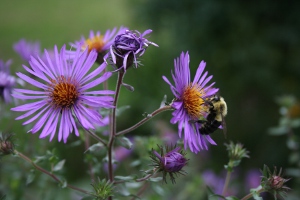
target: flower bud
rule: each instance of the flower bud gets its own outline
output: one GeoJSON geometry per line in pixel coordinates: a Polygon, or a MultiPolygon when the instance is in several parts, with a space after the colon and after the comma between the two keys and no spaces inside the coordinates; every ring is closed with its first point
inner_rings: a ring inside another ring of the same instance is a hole
{"type": "Polygon", "coordinates": [[[282,177],[282,168],[277,175],[277,169],[278,168],[274,167],[274,171],[272,174],[269,168],[265,165],[263,171],[262,170],[263,175],[262,177],[261,184],[264,190],[271,193],[275,196],[278,194],[282,196],[285,196],[286,192],[290,190],[290,188],[284,185],[286,182],[290,180],[291,179],[286,179],[282,177]]]}
{"type": "Polygon", "coordinates": [[[169,174],[171,179],[172,183],[175,183],[174,173],[184,174],[185,172],[181,169],[187,164],[188,160],[184,157],[185,153],[182,152],[180,147],[175,147],[175,145],[172,151],[169,147],[162,148],[164,147],[159,146],[160,150],[161,150],[161,154],[153,150],[152,153],[151,157],[154,163],[153,166],[155,166],[160,169],[159,170],[159,171],[163,172],[163,179],[166,183],[166,175],[169,174]]]}
{"type": "Polygon", "coordinates": [[[137,31],[133,32],[134,31],[127,30],[123,33],[116,36],[115,39],[114,43],[113,43],[110,48],[110,52],[104,57],[106,58],[108,57],[112,62],[112,64],[116,66],[119,69],[123,69],[125,72],[127,68],[128,68],[134,64],[137,69],[139,63],[138,58],[142,56],[144,53],[147,47],[150,45],[158,46],[158,45],[154,43],[147,40],[144,36],[152,32],[153,31],[149,29],[142,33],[142,34],[137,31]]]}
{"type": "Polygon", "coordinates": [[[12,135],[10,134],[5,134],[7,135],[0,133],[0,156],[11,154],[14,150],[14,143],[12,141],[12,135]]]}

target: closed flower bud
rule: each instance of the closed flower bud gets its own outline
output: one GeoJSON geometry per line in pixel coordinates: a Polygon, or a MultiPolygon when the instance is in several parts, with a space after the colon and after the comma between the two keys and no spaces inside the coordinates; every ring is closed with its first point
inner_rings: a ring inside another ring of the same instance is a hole
{"type": "Polygon", "coordinates": [[[5,135],[5,134],[0,133],[0,156],[2,156],[10,154],[14,151],[14,143],[12,141],[12,135],[10,134],[5,135]]]}
{"type": "Polygon", "coordinates": [[[278,175],[277,173],[277,169],[275,166],[273,174],[270,170],[265,164],[263,171],[262,170],[263,175],[262,177],[261,184],[264,190],[271,193],[276,197],[277,194],[283,197],[287,194],[285,193],[290,190],[290,188],[284,185],[287,181],[291,180],[290,179],[286,179],[282,177],[282,169],[280,169],[278,175]]]}
{"type": "Polygon", "coordinates": [[[152,32],[153,31],[149,29],[142,33],[142,34],[137,31],[133,32],[134,31],[127,30],[123,33],[116,36],[115,39],[114,43],[113,43],[110,48],[110,52],[103,58],[108,58],[112,63],[115,66],[119,69],[123,69],[125,73],[127,68],[128,68],[133,65],[137,68],[139,63],[138,58],[142,56],[144,53],[147,47],[150,45],[158,46],[158,45],[154,43],[147,40],[144,36],[152,32]]]}
{"type": "Polygon", "coordinates": [[[188,161],[189,160],[185,158],[185,152],[184,154],[180,147],[176,147],[174,146],[172,151],[168,146],[164,148],[160,146],[159,147],[161,151],[161,154],[160,154],[154,150],[153,149],[151,157],[154,163],[153,166],[158,167],[159,171],[163,172],[163,179],[166,183],[166,177],[168,173],[173,184],[175,181],[174,174],[186,174],[184,173],[186,172],[181,169],[186,165],[188,161]]]}

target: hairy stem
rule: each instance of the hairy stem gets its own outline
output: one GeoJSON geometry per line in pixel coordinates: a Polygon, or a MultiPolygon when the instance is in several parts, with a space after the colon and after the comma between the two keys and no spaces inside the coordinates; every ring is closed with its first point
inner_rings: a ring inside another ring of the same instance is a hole
{"type": "Polygon", "coordinates": [[[145,123],[158,114],[164,111],[170,110],[174,109],[169,105],[162,107],[156,110],[150,114],[149,114],[143,119],[142,120],[131,127],[122,131],[121,131],[117,133],[116,132],[116,136],[124,135],[125,134],[130,132],[134,130],[145,123]]]}
{"type": "MultiPolygon", "coordinates": [[[[114,108],[112,110],[110,117],[110,132],[108,146],[107,144],[108,150],[108,167],[109,179],[112,184],[114,182],[113,171],[112,155],[113,145],[116,133],[116,112],[118,99],[124,75],[124,72],[120,71],[118,73],[118,78],[116,87],[114,100],[113,104],[114,108]]],[[[109,199],[112,199],[112,197],[109,197],[109,199]]]]}
{"type": "Polygon", "coordinates": [[[222,195],[224,196],[227,190],[229,183],[231,175],[231,172],[229,171],[227,171],[227,173],[224,186],[223,188],[222,195]]]}
{"type": "MultiPolygon", "coordinates": [[[[59,183],[63,183],[59,178],[50,172],[41,167],[36,164],[29,158],[23,154],[19,152],[16,150],[14,150],[14,153],[24,160],[32,164],[34,168],[43,173],[49,176],[57,182],[59,183]]],[[[88,191],[82,189],[71,185],[69,184],[67,184],[66,187],[67,187],[74,190],[78,191],[82,193],[87,194],[92,196],[97,197],[97,196],[88,191]]]]}

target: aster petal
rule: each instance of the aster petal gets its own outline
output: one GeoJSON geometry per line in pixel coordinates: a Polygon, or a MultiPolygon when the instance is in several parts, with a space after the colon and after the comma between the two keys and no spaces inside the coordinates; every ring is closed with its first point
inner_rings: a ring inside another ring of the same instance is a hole
{"type": "Polygon", "coordinates": [[[107,66],[107,64],[105,63],[103,63],[92,72],[88,75],[83,78],[82,79],[80,82],[82,84],[83,84],[87,81],[88,81],[101,73],[107,66]]]}
{"type": "Polygon", "coordinates": [[[20,72],[15,73],[22,79],[29,83],[30,84],[31,84],[42,89],[46,89],[47,87],[47,86],[39,82],[34,80],[34,79],[31,78],[26,75],[25,75],[20,72]]]}
{"type": "Polygon", "coordinates": [[[196,74],[194,78],[193,84],[196,84],[201,76],[205,68],[206,64],[206,62],[202,61],[201,62],[196,72],[196,74]]]}
{"type": "Polygon", "coordinates": [[[114,95],[115,93],[115,91],[109,90],[103,90],[99,91],[92,91],[82,93],[86,95],[88,94],[90,94],[97,95],[95,94],[102,95],[114,95]]]}
{"type": "Polygon", "coordinates": [[[82,90],[86,90],[94,87],[107,80],[112,74],[111,72],[105,72],[102,76],[89,83],[85,85],[81,88],[82,90]]]}
{"type": "Polygon", "coordinates": [[[46,105],[46,102],[43,100],[40,101],[31,103],[30,103],[15,107],[16,108],[11,108],[12,111],[27,111],[37,107],[43,107],[41,106],[46,105]]]}

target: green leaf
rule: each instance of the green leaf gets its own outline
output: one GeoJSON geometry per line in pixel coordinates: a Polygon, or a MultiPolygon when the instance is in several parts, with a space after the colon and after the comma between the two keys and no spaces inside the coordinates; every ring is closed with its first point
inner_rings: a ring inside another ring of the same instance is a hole
{"type": "Polygon", "coordinates": [[[295,120],[291,120],[290,125],[292,128],[298,128],[300,125],[300,119],[293,119],[295,120]]]}
{"type": "Polygon", "coordinates": [[[133,144],[132,143],[128,138],[124,137],[118,137],[117,139],[120,143],[121,146],[129,150],[131,150],[133,144]]]}
{"type": "Polygon", "coordinates": [[[115,176],[115,179],[126,181],[134,180],[136,178],[132,176],[115,176]]]}
{"type": "Polygon", "coordinates": [[[216,194],[211,194],[213,195],[209,195],[208,198],[210,200],[220,200],[220,197],[222,199],[226,199],[224,196],[216,194]]]}
{"type": "Polygon", "coordinates": [[[118,107],[116,111],[116,116],[120,116],[123,112],[129,109],[131,107],[129,105],[125,105],[125,106],[118,107]]]}
{"type": "Polygon", "coordinates": [[[269,134],[272,135],[276,136],[283,135],[287,134],[288,130],[289,129],[285,126],[279,126],[281,127],[277,127],[269,128],[268,131],[269,134]]]}
{"type": "Polygon", "coordinates": [[[103,148],[103,144],[101,143],[97,143],[93,145],[88,148],[85,152],[90,151],[90,152],[94,152],[99,150],[103,148]]]}
{"type": "Polygon", "coordinates": [[[208,194],[209,195],[215,194],[212,189],[208,186],[206,186],[208,194]]]}
{"type": "MultiPolygon", "coordinates": [[[[252,189],[250,189],[250,191],[251,193],[253,198],[256,200],[264,200],[258,195],[261,194],[257,192],[260,190],[261,190],[262,186],[261,185],[256,188],[252,189]]],[[[264,165],[264,171],[267,171],[267,167],[268,166],[264,165]]]]}
{"type": "Polygon", "coordinates": [[[0,197],[0,200],[5,200],[6,199],[6,195],[4,195],[0,197]]]}
{"type": "Polygon", "coordinates": [[[225,198],[227,200],[240,200],[240,199],[234,196],[230,196],[225,198]]]}
{"type": "Polygon", "coordinates": [[[65,159],[63,160],[62,160],[56,164],[53,168],[53,171],[60,171],[63,167],[65,163],[65,159]]]}
{"type": "Polygon", "coordinates": [[[159,182],[164,178],[160,177],[156,177],[154,178],[149,178],[148,180],[152,182],[159,182]]]}
{"type": "Polygon", "coordinates": [[[165,195],[165,191],[160,185],[156,184],[152,186],[153,190],[158,194],[161,196],[164,196],[165,195]]]}
{"type": "Polygon", "coordinates": [[[60,187],[62,188],[66,188],[67,186],[67,181],[64,179],[63,178],[59,184],[60,187]]]}
{"type": "Polygon", "coordinates": [[[33,181],[35,177],[35,170],[31,169],[33,170],[30,170],[29,174],[27,176],[26,181],[26,185],[28,185],[33,182],[33,181]]]}

